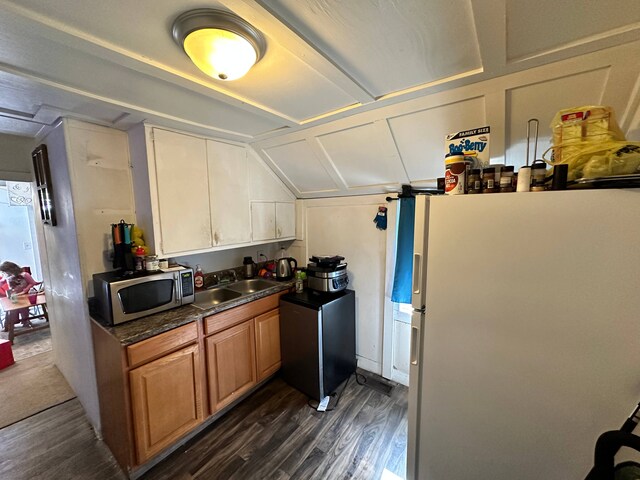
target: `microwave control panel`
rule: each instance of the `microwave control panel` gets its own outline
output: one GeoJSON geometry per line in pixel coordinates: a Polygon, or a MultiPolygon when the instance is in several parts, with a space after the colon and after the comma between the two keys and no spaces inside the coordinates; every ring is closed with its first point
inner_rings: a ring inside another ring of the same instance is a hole
{"type": "Polygon", "coordinates": [[[182,292],[182,298],[194,295],[194,284],[193,273],[194,272],[190,271],[180,273],[182,292]]]}

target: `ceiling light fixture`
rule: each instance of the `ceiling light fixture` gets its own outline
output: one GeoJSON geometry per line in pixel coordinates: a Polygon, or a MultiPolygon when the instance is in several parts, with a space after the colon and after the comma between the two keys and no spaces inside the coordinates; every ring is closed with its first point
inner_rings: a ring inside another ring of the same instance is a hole
{"type": "Polygon", "coordinates": [[[184,50],[198,68],[211,77],[223,80],[235,80],[245,75],[253,65],[261,59],[266,49],[266,41],[260,32],[243,19],[229,12],[211,9],[197,9],[181,14],[175,21],[172,28],[173,38],[184,50]]]}

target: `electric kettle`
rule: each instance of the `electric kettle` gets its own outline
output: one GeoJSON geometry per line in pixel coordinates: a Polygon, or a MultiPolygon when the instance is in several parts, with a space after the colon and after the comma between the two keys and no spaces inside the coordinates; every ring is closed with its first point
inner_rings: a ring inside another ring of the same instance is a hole
{"type": "Polygon", "coordinates": [[[277,259],[276,267],[276,280],[287,280],[293,278],[293,271],[297,266],[297,261],[291,257],[277,259]]]}

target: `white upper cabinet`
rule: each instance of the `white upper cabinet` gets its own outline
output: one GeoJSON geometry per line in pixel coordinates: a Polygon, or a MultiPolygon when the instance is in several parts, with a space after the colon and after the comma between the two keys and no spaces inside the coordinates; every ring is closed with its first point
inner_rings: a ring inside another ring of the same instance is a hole
{"type": "Polygon", "coordinates": [[[129,141],[133,171],[137,223],[145,231],[145,241],[156,254],[166,257],[213,251],[295,238],[295,197],[268,168],[261,159],[246,146],[174,132],[140,124],[129,131],[129,141]]]}
{"type": "Polygon", "coordinates": [[[266,242],[280,240],[290,240],[295,238],[295,198],[282,182],[258,156],[255,152],[250,151],[249,160],[249,177],[251,208],[251,215],[252,237],[253,242],[266,242]]]}
{"type": "Polygon", "coordinates": [[[295,237],[296,233],[295,229],[296,221],[295,203],[291,202],[275,202],[276,238],[281,239],[295,237]]]}
{"type": "Polygon", "coordinates": [[[276,201],[291,202],[295,201],[295,197],[283,183],[253,150],[249,150],[249,181],[250,197],[251,201],[276,201]]]}
{"type": "Polygon", "coordinates": [[[252,238],[255,242],[259,241],[272,240],[276,238],[276,230],[275,221],[276,217],[275,202],[252,202],[251,207],[251,224],[253,233],[252,238]]]}
{"type": "Polygon", "coordinates": [[[213,244],[215,246],[244,244],[251,241],[251,229],[250,212],[247,151],[245,147],[210,140],[206,140],[207,150],[211,217],[213,244]]]}
{"type": "Polygon", "coordinates": [[[212,244],[211,217],[209,207],[209,190],[206,143],[204,139],[153,128],[153,134],[157,195],[162,254],[166,255],[210,248],[212,244]]]}
{"type": "Polygon", "coordinates": [[[281,240],[287,240],[294,239],[296,235],[295,226],[295,202],[251,202],[251,212],[252,238],[254,242],[262,241],[281,240]]]}

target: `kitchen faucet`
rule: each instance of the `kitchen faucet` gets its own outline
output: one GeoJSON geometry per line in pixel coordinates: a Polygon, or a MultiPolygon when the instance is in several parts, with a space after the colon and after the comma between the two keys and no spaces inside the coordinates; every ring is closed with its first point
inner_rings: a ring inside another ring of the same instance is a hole
{"type": "Polygon", "coordinates": [[[221,275],[221,278],[220,283],[233,283],[237,282],[237,275],[235,270],[231,269],[225,272],[225,273],[221,275]]]}

